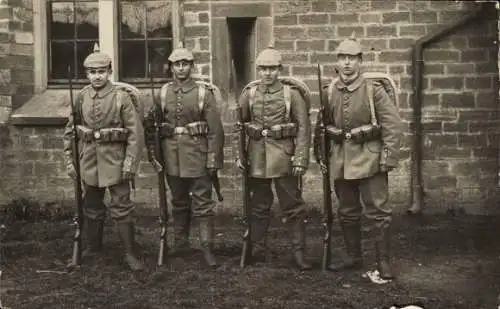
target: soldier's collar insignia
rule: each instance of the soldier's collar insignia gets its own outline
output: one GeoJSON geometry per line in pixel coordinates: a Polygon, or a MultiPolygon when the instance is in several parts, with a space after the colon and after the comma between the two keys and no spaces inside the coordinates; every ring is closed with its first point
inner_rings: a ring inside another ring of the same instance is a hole
{"type": "Polygon", "coordinates": [[[190,91],[196,86],[196,82],[191,78],[190,79],[184,82],[174,81],[173,84],[173,88],[175,92],[178,92],[180,90],[184,93],[186,93],[190,91]]]}
{"type": "Polygon", "coordinates": [[[91,87],[90,90],[90,95],[92,98],[96,98],[97,97],[102,98],[109,94],[113,89],[113,85],[109,80],[106,85],[102,88],[98,90],[95,89],[91,87]]]}
{"type": "Polygon", "coordinates": [[[269,86],[265,85],[261,83],[258,86],[259,91],[263,93],[265,92],[274,93],[278,92],[279,91],[283,88],[283,85],[278,81],[275,82],[275,83],[269,86]]]}

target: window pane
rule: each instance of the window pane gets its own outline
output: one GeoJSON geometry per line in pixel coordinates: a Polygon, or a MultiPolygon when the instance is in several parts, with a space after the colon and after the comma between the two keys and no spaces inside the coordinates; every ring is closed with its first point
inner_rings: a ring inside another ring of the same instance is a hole
{"type": "Polygon", "coordinates": [[[165,1],[149,1],[146,3],[147,9],[147,13],[146,17],[147,25],[147,33],[148,37],[165,38],[171,38],[172,36],[171,9],[172,3],[165,1]]]}
{"type": "Polygon", "coordinates": [[[51,32],[49,37],[53,39],[70,39],[74,38],[74,8],[72,2],[59,2],[55,3],[51,3],[51,12],[51,26],[50,30],[51,32]]]}
{"type": "Polygon", "coordinates": [[[88,39],[93,39],[97,41],[99,36],[98,31],[98,2],[85,2],[83,3],[78,3],[76,7],[76,16],[75,16],[77,27],[77,37],[81,39],[85,38],[88,39]]]}
{"type": "Polygon", "coordinates": [[[151,69],[155,78],[159,78],[170,77],[170,71],[168,67],[168,57],[173,47],[172,44],[172,40],[157,40],[153,41],[148,41],[149,60],[151,63],[151,69]]]}
{"type": "Polygon", "coordinates": [[[124,78],[142,78],[146,77],[146,62],[145,45],[145,41],[122,41],[120,48],[120,72],[124,78]]]}
{"type": "Polygon", "coordinates": [[[50,77],[54,79],[68,79],[67,69],[68,65],[73,66],[74,60],[74,46],[72,42],[51,42],[51,56],[50,77]]]}
{"type": "Polygon", "coordinates": [[[78,73],[77,78],[82,79],[86,78],[85,70],[83,66],[83,63],[86,57],[93,52],[94,42],[92,41],[88,41],[86,42],[78,42],[77,45],[77,75],[78,73]]]}
{"type": "Polygon", "coordinates": [[[121,25],[120,38],[144,38],[145,32],[145,22],[146,18],[145,13],[145,7],[143,3],[135,1],[131,2],[121,1],[120,4],[121,25]]]}

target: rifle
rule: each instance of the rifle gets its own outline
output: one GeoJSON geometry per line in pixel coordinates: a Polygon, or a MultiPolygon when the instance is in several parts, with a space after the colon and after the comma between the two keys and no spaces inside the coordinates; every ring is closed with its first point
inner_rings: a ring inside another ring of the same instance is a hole
{"type": "MultiPolygon", "coordinates": [[[[244,267],[248,264],[252,254],[251,227],[252,211],[250,203],[250,193],[248,185],[249,181],[248,164],[247,160],[248,156],[246,149],[246,133],[243,127],[243,112],[241,106],[238,106],[239,132],[239,139],[238,143],[239,153],[239,159],[244,168],[242,172],[242,181],[243,203],[244,214],[247,227],[243,237],[243,247],[240,262],[240,267],[244,267]]],[[[231,61],[231,69],[232,85],[236,96],[237,94],[237,84],[234,60],[231,61]]]]}
{"type": "Polygon", "coordinates": [[[323,162],[326,166],[326,171],[322,171],[324,212],[326,219],[323,225],[325,230],[324,234],[323,243],[322,270],[326,270],[330,262],[331,256],[331,231],[333,223],[332,201],[331,198],[332,193],[331,189],[330,178],[329,164],[330,142],[326,133],[327,120],[329,119],[327,112],[327,108],[321,92],[322,86],[322,77],[320,64],[317,65],[318,79],[318,84],[320,95],[320,101],[321,123],[319,124],[320,128],[320,142],[321,154],[323,162]]]}
{"type": "Polygon", "coordinates": [[[71,114],[73,119],[72,134],[73,137],[72,142],[72,161],[75,171],[76,176],[74,182],[75,193],[76,209],[75,215],[73,219],[73,223],[75,227],[75,233],[73,239],[73,252],[71,265],[74,266],[80,265],[82,260],[82,244],[83,210],[83,192],[81,184],[80,159],[79,156],[79,142],[77,132],[77,126],[80,118],[77,113],[77,109],[74,105],[72,75],[71,65],[68,65],[68,74],[70,97],[71,114]]]}
{"type": "Polygon", "coordinates": [[[160,213],[159,220],[161,226],[160,241],[160,245],[157,263],[158,266],[162,266],[165,262],[165,260],[168,250],[167,235],[168,213],[168,209],[166,193],[166,188],[164,168],[165,167],[161,141],[161,126],[163,115],[162,109],[155,103],[154,84],[151,63],[149,63],[148,68],[150,77],[152,101],[153,103],[155,138],[155,156],[162,167],[162,170],[158,172],[159,194],[160,213]]]}

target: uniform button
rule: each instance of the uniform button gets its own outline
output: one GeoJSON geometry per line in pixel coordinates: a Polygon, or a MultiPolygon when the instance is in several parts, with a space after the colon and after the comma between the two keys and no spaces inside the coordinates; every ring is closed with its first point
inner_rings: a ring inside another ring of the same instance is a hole
{"type": "Polygon", "coordinates": [[[344,97],[345,100],[348,100],[350,96],[347,94],[345,94],[344,97]]]}

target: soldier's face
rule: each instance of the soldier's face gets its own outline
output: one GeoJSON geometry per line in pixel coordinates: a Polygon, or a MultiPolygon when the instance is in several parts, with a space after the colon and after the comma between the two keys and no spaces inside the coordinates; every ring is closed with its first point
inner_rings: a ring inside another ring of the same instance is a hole
{"type": "Polygon", "coordinates": [[[87,76],[93,88],[100,88],[104,87],[107,83],[109,79],[110,75],[112,71],[111,68],[107,67],[102,67],[100,68],[88,68],[86,71],[87,76]]]}
{"type": "Polygon", "coordinates": [[[257,69],[260,78],[262,83],[266,85],[271,85],[275,83],[278,79],[281,70],[281,66],[259,66],[257,69]]]}
{"type": "Polygon", "coordinates": [[[193,64],[192,62],[184,60],[180,60],[173,63],[171,69],[173,74],[176,79],[181,80],[185,80],[190,76],[193,64]]]}
{"type": "Polygon", "coordinates": [[[337,57],[337,67],[342,74],[347,75],[352,75],[358,73],[360,69],[360,65],[362,61],[361,57],[359,55],[355,55],[339,54],[337,57]]]}

